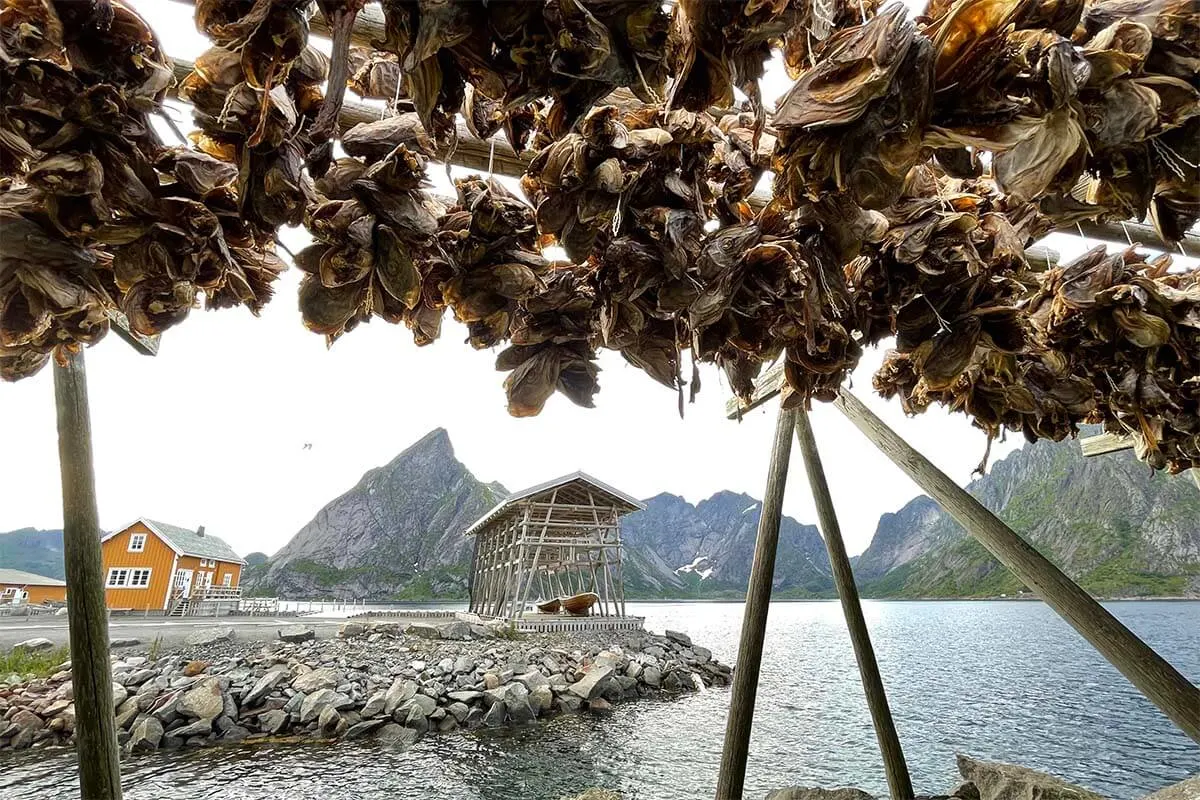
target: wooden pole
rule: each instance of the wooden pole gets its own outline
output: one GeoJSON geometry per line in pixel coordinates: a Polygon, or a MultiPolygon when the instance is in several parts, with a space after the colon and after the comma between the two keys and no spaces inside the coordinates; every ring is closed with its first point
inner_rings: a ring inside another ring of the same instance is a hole
{"type": "Polygon", "coordinates": [[[795,413],[781,407],[777,423],[747,592],[743,622],[730,699],[730,704],[716,794],[717,800],[740,800],[742,796],[758,681],[774,571],[776,553],[795,417],[795,413]]]}
{"type": "Polygon", "coordinates": [[[56,405],[64,524],[64,556],[73,688],[76,711],[76,730],[81,796],[90,800],[122,800],[105,595],[104,588],[84,355],[82,351],[67,355],[64,366],[55,361],[53,372],[56,405]]]}
{"type": "Polygon", "coordinates": [[[806,468],[830,562],[835,585],[843,610],[880,749],[891,796],[895,800],[913,800],[913,791],[907,766],[894,724],[862,609],[850,562],[845,547],[808,414],[802,407],[796,411],[795,430],[806,468]]]}
{"type": "Polygon", "coordinates": [[[1086,592],[962,488],[909,445],[851,394],[843,389],[834,403],[873,443],[937,502],[1019,579],[1056,611],[1194,741],[1200,743],[1200,690],[1123,625],[1086,592]]]}

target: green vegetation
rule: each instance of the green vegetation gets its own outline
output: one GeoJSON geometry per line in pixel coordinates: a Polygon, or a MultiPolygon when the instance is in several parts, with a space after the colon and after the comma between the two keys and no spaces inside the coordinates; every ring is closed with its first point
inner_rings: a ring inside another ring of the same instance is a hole
{"type": "Polygon", "coordinates": [[[60,647],[55,649],[39,652],[13,651],[0,656],[0,675],[18,674],[22,676],[32,675],[38,678],[48,677],[56,671],[57,667],[70,659],[70,653],[68,647],[60,647]]]}
{"type": "MultiPolygon", "coordinates": [[[[1182,594],[1187,586],[1187,575],[1166,575],[1136,569],[1133,553],[1128,550],[1113,558],[1080,577],[1080,584],[1091,593],[1100,596],[1135,596],[1162,595],[1169,596],[1182,594]]],[[[1189,574],[1196,574],[1200,569],[1193,567],[1189,574]]]]}

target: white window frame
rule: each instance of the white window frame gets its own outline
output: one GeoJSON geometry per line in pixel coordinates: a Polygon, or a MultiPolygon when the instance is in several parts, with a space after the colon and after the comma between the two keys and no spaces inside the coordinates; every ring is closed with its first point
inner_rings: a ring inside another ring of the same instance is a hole
{"type": "Polygon", "coordinates": [[[225,572],[222,577],[222,585],[227,588],[231,588],[232,586],[233,573],[231,572],[225,572]]]}
{"type": "Polygon", "coordinates": [[[144,552],[147,538],[147,534],[135,533],[130,535],[130,537],[127,552],[136,553],[144,552]]]}
{"type": "Polygon", "coordinates": [[[149,588],[152,575],[152,568],[112,567],[108,571],[105,588],[124,589],[145,589],[149,588]]]}

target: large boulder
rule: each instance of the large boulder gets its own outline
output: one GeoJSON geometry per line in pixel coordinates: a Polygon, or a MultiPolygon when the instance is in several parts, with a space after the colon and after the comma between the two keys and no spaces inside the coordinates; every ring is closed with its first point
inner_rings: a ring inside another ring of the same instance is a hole
{"type": "Polygon", "coordinates": [[[1200,796],[1200,774],[1163,788],[1141,799],[1143,800],[1197,800],[1200,796]]]}
{"type": "Polygon", "coordinates": [[[386,745],[391,747],[404,748],[409,747],[417,741],[420,735],[417,731],[411,728],[406,728],[398,724],[389,722],[383,725],[376,733],[376,739],[386,745]]]}
{"type": "Polygon", "coordinates": [[[422,638],[433,639],[440,639],[442,638],[439,626],[433,624],[420,622],[415,622],[408,625],[404,630],[405,634],[422,638]]]}
{"type": "Polygon", "coordinates": [[[270,669],[261,677],[256,682],[249,692],[242,699],[242,706],[250,706],[262,699],[276,686],[287,677],[289,673],[287,668],[281,665],[270,669]]]}
{"type": "Polygon", "coordinates": [[[212,732],[212,720],[208,719],[200,719],[190,724],[173,730],[170,735],[185,738],[193,736],[206,736],[212,732]]]}
{"type": "Polygon", "coordinates": [[[386,699],[387,695],[386,691],[381,690],[374,693],[370,696],[360,711],[360,715],[365,719],[368,719],[382,715],[386,706],[386,699]]]}
{"type": "Polygon", "coordinates": [[[46,651],[54,648],[54,642],[48,638],[40,637],[36,637],[16,643],[12,648],[12,652],[23,652],[28,653],[46,651]]]}
{"type": "Polygon", "coordinates": [[[393,682],[386,692],[383,713],[390,716],[398,707],[412,698],[417,694],[419,687],[416,682],[406,678],[398,677],[393,682]]]}
{"type": "Polygon", "coordinates": [[[221,714],[224,709],[224,699],[218,679],[214,677],[208,677],[198,681],[180,696],[178,705],[175,710],[182,715],[195,718],[212,720],[221,714]]]}
{"type": "Polygon", "coordinates": [[[299,692],[308,693],[323,689],[329,689],[336,688],[339,683],[340,676],[337,670],[332,668],[319,668],[300,675],[292,681],[292,688],[299,692]]]}
{"type": "Polygon", "coordinates": [[[765,800],[874,800],[873,796],[859,789],[847,787],[845,788],[827,789],[815,787],[786,787],[769,792],[765,800]]]}
{"type": "Polygon", "coordinates": [[[286,726],[289,719],[289,713],[279,709],[274,709],[263,714],[258,717],[260,727],[263,732],[272,735],[280,733],[286,726]]]}
{"type": "Polygon", "coordinates": [[[1071,784],[1057,777],[1025,767],[997,762],[981,761],[959,753],[957,760],[959,771],[963,778],[975,784],[982,800],[1105,800],[1101,795],[1071,784]]]}
{"type": "Polygon", "coordinates": [[[613,667],[607,666],[593,665],[586,670],[581,678],[569,687],[569,691],[586,700],[590,700],[600,695],[604,689],[607,682],[614,673],[613,667]]]}
{"type": "Polygon", "coordinates": [[[304,625],[292,625],[278,630],[278,638],[284,641],[296,643],[314,639],[316,634],[312,627],[304,625]]]}
{"type": "Polygon", "coordinates": [[[234,639],[235,634],[233,628],[229,627],[220,627],[201,630],[191,634],[185,639],[185,644],[193,646],[202,646],[214,644],[218,642],[234,639]]]}
{"type": "Polygon", "coordinates": [[[692,647],[692,642],[690,638],[687,634],[681,632],[670,630],[666,630],[664,633],[669,640],[685,647],[692,647]]]}
{"type": "Polygon", "coordinates": [[[439,634],[442,639],[451,640],[466,640],[471,638],[471,627],[467,622],[459,621],[455,621],[442,624],[438,626],[439,634]]]}
{"type": "Polygon", "coordinates": [[[325,708],[338,704],[343,696],[339,696],[333,689],[326,688],[318,690],[306,696],[301,705],[299,715],[299,722],[306,723],[317,718],[325,708]]]}
{"type": "Polygon", "coordinates": [[[130,751],[144,751],[157,749],[163,737],[163,726],[155,717],[149,716],[134,725],[128,744],[130,751]]]}

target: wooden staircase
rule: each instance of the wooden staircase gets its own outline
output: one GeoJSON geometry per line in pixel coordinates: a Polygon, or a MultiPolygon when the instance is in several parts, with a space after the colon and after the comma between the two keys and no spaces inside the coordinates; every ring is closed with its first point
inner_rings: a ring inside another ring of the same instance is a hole
{"type": "Polygon", "coordinates": [[[173,617],[183,617],[187,615],[190,609],[190,599],[179,594],[174,597],[168,616],[173,617]]]}

